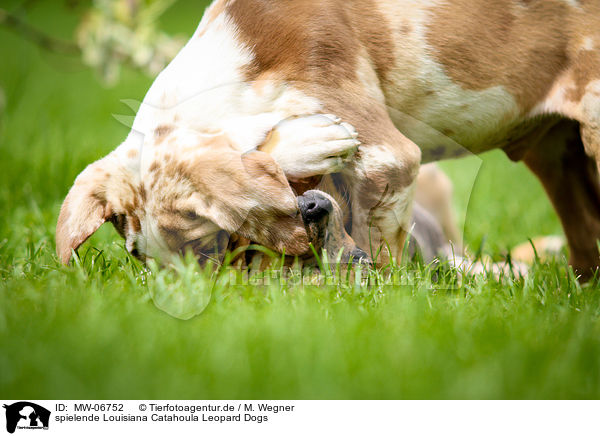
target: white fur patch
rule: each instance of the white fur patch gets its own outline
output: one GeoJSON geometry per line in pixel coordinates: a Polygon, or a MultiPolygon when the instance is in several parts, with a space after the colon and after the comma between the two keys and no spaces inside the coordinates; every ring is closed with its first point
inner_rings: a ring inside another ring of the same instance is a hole
{"type": "MultiPolygon", "coordinates": [[[[386,212],[386,214],[382,215],[378,223],[384,237],[392,237],[396,236],[399,227],[408,233],[410,230],[410,225],[414,195],[416,184],[413,184],[405,189],[395,193],[386,203],[393,204],[391,212],[386,212]]],[[[376,210],[374,215],[378,215],[377,210],[376,210]]]]}
{"type": "Polygon", "coordinates": [[[568,93],[577,87],[570,73],[566,72],[558,79],[553,87],[544,101],[539,104],[531,111],[530,116],[555,113],[563,115],[569,118],[580,120],[588,120],[592,122],[596,121],[599,116],[600,110],[600,80],[594,80],[587,84],[584,95],[581,101],[574,101],[568,98],[568,93]]]}
{"type": "Polygon", "coordinates": [[[580,6],[579,0],[562,0],[563,2],[572,7],[577,9],[581,9],[581,4],[580,6]]]}
{"type": "Polygon", "coordinates": [[[595,47],[595,43],[593,38],[588,36],[585,36],[582,44],[579,50],[586,51],[590,51],[594,49],[595,47]]]}
{"type": "Polygon", "coordinates": [[[142,234],[137,235],[136,246],[143,254],[150,258],[156,259],[160,261],[168,261],[172,253],[161,234],[159,228],[156,218],[151,214],[146,214],[145,218],[141,220],[142,234]]]}

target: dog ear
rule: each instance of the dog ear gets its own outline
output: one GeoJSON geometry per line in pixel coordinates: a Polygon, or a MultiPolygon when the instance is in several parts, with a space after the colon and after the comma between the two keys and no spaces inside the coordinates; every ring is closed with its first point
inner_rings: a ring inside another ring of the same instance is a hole
{"type": "Polygon", "coordinates": [[[280,167],[270,155],[261,151],[254,150],[242,154],[241,159],[245,172],[253,179],[260,183],[268,183],[277,189],[288,190],[290,187],[283,171],[280,167]]]}
{"type": "Polygon", "coordinates": [[[113,208],[107,199],[107,192],[108,182],[111,176],[108,157],[88,166],[76,179],[61,207],[56,229],[56,251],[62,263],[68,264],[71,257],[72,250],[75,250],[87,240],[113,214],[113,208]]]}
{"type": "Polygon", "coordinates": [[[261,151],[252,151],[242,155],[241,159],[245,174],[254,186],[251,188],[260,206],[248,210],[245,225],[241,227],[241,233],[252,240],[257,241],[280,252],[285,252],[291,255],[300,255],[308,250],[308,241],[303,221],[299,213],[296,197],[291,188],[282,169],[269,154],[261,151]]]}
{"type": "Polygon", "coordinates": [[[224,150],[206,150],[192,162],[188,172],[196,189],[194,200],[199,215],[204,215],[221,228],[231,234],[236,234],[256,243],[264,245],[276,251],[294,255],[303,253],[309,250],[307,235],[298,207],[296,198],[282,170],[269,154],[259,151],[252,151],[243,154],[236,150],[224,150]]]}

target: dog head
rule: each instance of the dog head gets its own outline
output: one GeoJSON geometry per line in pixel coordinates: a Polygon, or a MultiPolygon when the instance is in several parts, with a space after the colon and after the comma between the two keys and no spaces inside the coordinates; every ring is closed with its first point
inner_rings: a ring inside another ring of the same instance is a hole
{"type": "Polygon", "coordinates": [[[128,251],[141,258],[148,257],[166,259],[169,255],[191,249],[198,257],[211,258],[222,252],[230,234],[237,234],[277,251],[299,256],[309,250],[309,241],[296,198],[282,171],[270,155],[257,151],[243,153],[231,147],[225,136],[205,136],[189,132],[174,131],[159,145],[145,145],[140,151],[122,146],[111,154],[87,167],[77,178],[62,206],[58,221],[56,235],[57,251],[62,261],[67,264],[71,256],[71,250],[75,250],[105,222],[110,220],[125,239],[128,251]]]}
{"type": "Polygon", "coordinates": [[[105,222],[110,221],[126,242],[126,249],[139,259],[152,258],[166,262],[170,256],[191,250],[201,263],[210,260],[219,262],[232,241],[246,240],[292,256],[311,256],[310,243],[317,249],[325,248],[333,254],[344,248],[345,257],[365,258],[365,254],[355,248],[353,242],[343,228],[342,214],[332,197],[319,191],[310,191],[297,198],[281,169],[268,153],[257,151],[243,153],[233,148],[224,135],[210,136],[174,130],[158,146],[155,142],[140,148],[124,145],[106,157],[90,165],[79,175],[61,207],[56,233],[57,253],[63,263],[68,263],[72,253],[105,222]]]}

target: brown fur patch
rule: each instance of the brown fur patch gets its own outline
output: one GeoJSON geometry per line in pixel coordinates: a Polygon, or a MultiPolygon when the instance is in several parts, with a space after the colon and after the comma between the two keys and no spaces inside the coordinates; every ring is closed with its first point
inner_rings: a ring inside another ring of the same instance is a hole
{"type": "Polygon", "coordinates": [[[272,70],[281,74],[281,78],[287,80],[328,80],[353,79],[356,62],[355,57],[348,54],[357,50],[357,41],[350,28],[345,11],[335,0],[309,0],[305,1],[285,0],[238,0],[229,5],[227,9],[241,33],[247,46],[252,47],[255,55],[253,63],[248,67],[247,75],[250,80],[254,80],[259,74],[272,70]]]}
{"type": "Polygon", "coordinates": [[[129,219],[129,224],[131,228],[134,233],[139,233],[141,230],[141,223],[138,217],[136,216],[130,216],[129,219]]]}
{"type": "Polygon", "coordinates": [[[121,237],[126,238],[127,234],[127,216],[124,214],[113,214],[109,219],[109,220],[113,225],[118,233],[121,237]]]}
{"type": "Polygon", "coordinates": [[[159,125],[159,126],[155,128],[154,133],[155,141],[155,145],[160,145],[167,135],[173,131],[173,126],[167,125],[159,125]]]}
{"type": "MultiPolygon", "coordinates": [[[[315,176],[307,178],[297,181],[290,181],[290,185],[294,191],[297,196],[302,195],[307,191],[313,189],[317,189],[320,183],[323,178],[322,176],[315,176]]],[[[327,192],[333,192],[329,190],[321,189],[327,192]]]]}
{"type": "Polygon", "coordinates": [[[568,65],[567,49],[569,22],[569,7],[565,2],[554,0],[530,0],[526,5],[512,0],[501,0],[485,2],[474,0],[451,0],[431,8],[431,19],[427,28],[427,39],[432,48],[432,53],[452,80],[469,90],[481,90],[500,85],[505,87],[514,97],[523,111],[527,111],[544,98],[558,76],[568,65]]]}
{"type": "MultiPolygon", "coordinates": [[[[386,18],[378,9],[376,1],[370,0],[360,0],[351,2],[343,2],[349,6],[350,19],[353,28],[357,35],[361,45],[366,49],[367,53],[379,80],[383,82],[387,81],[387,74],[393,67],[395,63],[395,43],[391,36],[392,32],[386,18]]],[[[406,25],[405,32],[410,33],[411,27],[406,25]]]]}
{"type": "Polygon", "coordinates": [[[357,53],[362,46],[370,56],[375,69],[382,79],[393,64],[393,44],[383,16],[378,12],[374,1],[310,0],[303,1],[287,0],[238,0],[227,6],[227,10],[241,33],[243,42],[254,51],[255,59],[246,71],[248,80],[255,80],[262,74],[273,71],[283,80],[326,84],[337,83],[342,80],[356,80],[357,53]]]}
{"type": "Polygon", "coordinates": [[[149,168],[149,172],[152,173],[153,173],[159,170],[160,168],[160,164],[157,162],[159,161],[153,161],[149,168]]]}

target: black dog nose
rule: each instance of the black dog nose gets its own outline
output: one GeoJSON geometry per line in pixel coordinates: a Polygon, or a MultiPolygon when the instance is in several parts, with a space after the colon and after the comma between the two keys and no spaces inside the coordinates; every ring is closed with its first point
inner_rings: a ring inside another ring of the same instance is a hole
{"type": "Polygon", "coordinates": [[[309,191],[298,198],[298,203],[303,219],[306,223],[313,222],[317,222],[321,220],[333,210],[333,206],[330,200],[322,194],[316,191],[309,191]]]}

